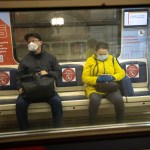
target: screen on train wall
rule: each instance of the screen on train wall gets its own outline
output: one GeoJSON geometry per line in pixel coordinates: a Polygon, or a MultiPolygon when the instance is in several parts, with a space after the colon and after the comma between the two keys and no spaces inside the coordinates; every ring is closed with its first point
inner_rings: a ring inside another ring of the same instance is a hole
{"type": "Polygon", "coordinates": [[[140,27],[144,26],[143,27],[148,25],[148,10],[124,10],[124,21],[123,19],[124,23],[124,27],[140,27]]]}
{"type": "Polygon", "coordinates": [[[125,9],[121,12],[123,12],[123,22],[122,26],[121,43],[121,47],[122,51],[121,54],[118,59],[142,59],[147,57],[147,41],[146,43],[148,36],[148,9],[125,9]]]}

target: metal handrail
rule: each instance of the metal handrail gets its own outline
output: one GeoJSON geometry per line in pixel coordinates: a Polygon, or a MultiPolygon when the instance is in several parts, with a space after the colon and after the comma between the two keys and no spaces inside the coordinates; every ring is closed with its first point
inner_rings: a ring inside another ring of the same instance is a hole
{"type": "Polygon", "coordinates": [[[79,140],[82,137],[89,137],[98,136],[102,138],[107,136],[112,138],[118,136],[118,135],[123,137],[124,135],[128,136],[135,135],[133,134],[139,135],[142,133],[150,135],[150,122],[138,122],[136,123],[117,124],[101,125],[90,126],[72,127],[67,128],[49,129],[34,130],[24,131],[9,132],[1,133],[0,136],[0,143],[5,143],[18,142],[27,142],[42,140],[54,140],[59,139],[59,141],[62,140],[64,141],[70,139],[74,139],[74,138],[79,140]]]}

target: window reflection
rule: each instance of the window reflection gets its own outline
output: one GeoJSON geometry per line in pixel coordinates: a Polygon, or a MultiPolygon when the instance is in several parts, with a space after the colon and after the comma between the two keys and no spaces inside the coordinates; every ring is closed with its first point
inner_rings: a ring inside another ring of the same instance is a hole
{"type": "MultiPolygon", "coordinates": [[[[28,53],[27,48],[27,44],[24,38],[24,34],[32,32],[36,32],[40,34],[42,38],[43,42],[43,49],[52,54],[55,55],[61,64],[70,63],[78,64],[82,65],[88,57],[92,55],[95,50],[96,43],[99,41],[106,41],[109,45],[109,53],[117,57],[119,57],[121,53],[121,35],[123,25],[122,24],[122,9],[80,9],[76,10],[47,11],[41,10],[37,11],[15,12],[11,12],[11,23],[12,27],[14,52],[16,54],[15,59],[20,60],[28,53]],[[64,18],[64,24],[59,25],[59,23],[54,26],[51,22],[51,18],[64,18]]],[[[64,127],[88,125],[88,111],[82,103],[76,107],[80,108],[78,110],[73,106],[71,107],[72,111],[68,111],[68,110],[64,112],[64,127]]],[[[135,101],[140,99],[145,102],[136,103],[136,106],[127,108],[127,122],[133,122],[140,121],[136,118],[139,114],[138,109],[142,110],[144,116],[145,117],[141,119],[142,121],[149,120],[149,102],[149,97],[146,96],[146,100],[140,97],[136,97],[135,101]],[[135,112],[135,116],[129,113],[131,112],[135,112]]],[[[52,126],[49,123],[49,115],[50,111],[48,107],[44,108],[42,113],[38,113],[39,106],[37,107],[36,118],[34,113],[30,113],[29,118],[32,126],[33,124],[33,129],[38,128],[48,128],[52,126]],[[37,117],[40,121],[40,123],[37,121],[37,117]],[[36,120],[38,123],[36,125],[36,120]]],[[[115,115],[114,117],[115,112],[112,106],[107,108],[108,104],[104,104],[99,113],[98,123],[99,125],[114,123],[115,115]]],[[[63,95],[63,90],[79,93],[81,89],[83,92],[83,87],[79,86],[75,87],[64,87],[56,89],[63,95]]],[[[14,120],[14,115],[11,114],[10,116],[2,119],[5,125],[5,120],[9,120],[10,124],[5,126],[7,131],[12,130],[7,128],[11,125],[16,129],[16,120],[14,120]]],[[[143,78],[145,79],[143,83],[139,85],[137,83],[133,83],[137,91],[142,88],[148,92],[148,78],[143,78]]],[[[144,66],[148,68],[145,63],[147,60],[144,59],[144,66]]],[[[128,47],[128,53],[130,53],[130,49],[128,47]]],[[[32,112],[32,109],[29,108],[29,111],[32,112]]],[[[148,30],[147,34],[149,34],[149,26],[148,30]]],[[[78,102],[74,102],[76,106],[78,102]]],[[[145,54],[143,58],[146,58],[145,54]]],[[[148,73],[146,71],[145,75],[148,73]]],[[[142,47],[142,43],[140,46],[142,47]]]]}
{"type": "Polygon", "coordinates": [[[23,36],[28,32],[38,32],[42,36],[44,44],[49,47],[48,52],[55,54],[58,59],[62,62],[69,61],[83,61],[90,55],[85,55],[85,53],[88,49],[88,43],[89,39],[94,39],[98,41],[107,41],[110,45],[111,53],[119,56],[120,52],[120,33],[121,23],[120,16],[121,18],[121,13],[120,9],[88,9],[86,10],[75,10],[53,11],[42,11],[20,12],[16,12],[12,13],[13,19],[12,25],[15,37],[14,43],[16,43],[15,48],[18,59],[22,58],[19,51],[25,51],[24,46],[22,49],[18,49],[18,45],[24,45],[23,36]],[[64,18],[64,24],[58,24],[52,25],[51,20],[55,18],[64,18]],[[73,47],[73,43],[75,43],[73,47]],[[62,53],[59,52],[62,51],[62,53]]]}

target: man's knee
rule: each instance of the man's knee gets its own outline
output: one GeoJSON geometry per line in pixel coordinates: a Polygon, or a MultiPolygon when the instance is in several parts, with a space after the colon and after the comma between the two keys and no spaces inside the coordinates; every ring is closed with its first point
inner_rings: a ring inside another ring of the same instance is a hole
{"type": "Polygon", "coordinates": [[[53,97],[53,98],[48,101],[48,102],[50,105],[51,106],[56,106],[57,108],[61,108],[62,106],[61,100],[60,97],[53,97]]]}
{"type": "Polygon", "coordinates": [[[23,97],[19,96],[16,101],[16,107],[28,107],[28,105],[26,101],[23,97]]]}

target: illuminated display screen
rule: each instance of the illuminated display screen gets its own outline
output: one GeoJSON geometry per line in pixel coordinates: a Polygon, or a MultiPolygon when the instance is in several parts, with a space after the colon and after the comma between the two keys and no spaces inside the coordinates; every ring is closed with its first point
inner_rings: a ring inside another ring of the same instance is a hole
{"type": "Polygon", "coordinates": [[[147,26],[148,22],[148,11],[146,10],[125,10],[124,13],[124,27],[136,27],[147,26]]]}

